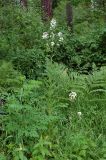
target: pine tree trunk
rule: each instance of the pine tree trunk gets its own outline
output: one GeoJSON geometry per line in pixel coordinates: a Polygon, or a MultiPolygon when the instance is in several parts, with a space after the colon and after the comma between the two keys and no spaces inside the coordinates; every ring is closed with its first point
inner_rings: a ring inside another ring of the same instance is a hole
{"type": "Polygon", "coordinates": [[[73,10],[72,6],[70,2],[69,1],[66,5],[66,15],[67,21],[67,25],[72,32],[73,30],[73,10]]]}
{"type": "Polygon", "coordinates": [[[52,0],[41,0],[42,12],[42,16],[43,20],[47,21],[47,20],[51,19],[52,15],[52,0]]]}
{"type": "Polygon", "coordinates": [[[22,7],[27,9],[28,5],[28,4],[27,0],[20,0],[20,3],[22,7]]]}

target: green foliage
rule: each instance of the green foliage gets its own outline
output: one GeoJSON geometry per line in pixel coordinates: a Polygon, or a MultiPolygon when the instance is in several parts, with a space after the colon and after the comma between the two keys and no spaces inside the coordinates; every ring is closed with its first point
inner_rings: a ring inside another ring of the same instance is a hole
{"type": "Polygon", "coordinates": [[[12,61],[16,69],[17,69],[23,73],[26,77],[32,79],[36,79],[36,78],[41,76],[41,74],[44,70],[45,60],[45,56],[44,52],[40,49],[38,49],[35,47],[36,48],[29,49],[22,51],[24,50],[20,51],[16,51],[18,52],[16,54],[12,56],[12,61]]]}
{"type": "Polygon", "coordinates": [[[40,160],[44,160],[47,156],[51,156],[51,154],[49,150],[50,150],[51,146],[51,142],[48,142],[47,139],[48,137],[45,138],[45,139],[41,136],[38,143],[33,147],[32,158],[31,160],[35,159],[40,160]]]}
{"type": "Polygon", "coordinates": [[[81,1],[77,6],[73,4],[73,34],[68,31],[66,20],[66,1],[62,1],[57,2],[53,2],[58,4],[54,11],[54,17],[57,21],[57,25],[54,30],[50,30],[50,24],[42,21],[39,1],[33,2],[35,1],[29,1],[28,7],[28,11],[21,9],[19,5],[11,4],[1,6],[1,15],[0,19],[1,23],[0,27],[1,31],[0,42],[0,59],[12,60],[13,63],[17,70],[21,71],[27,78],[31,78],[35,79],[40,76],[44,70],[45,60],[48,56],[53,58],[54,61],[64,63],[68,68],[72,67],[76,70],[87,73],[93,69],[92,67],[94,63],[98,67],[104,65],[106,60],[105,55],[105,33],[106,33],[104,25],[105,19],[105,15],[103,10],[99,10],[97,9],[92,11],[90,2],[87,6],[85,2],[82,5],[81,1]],[[64,40],[61,44],[58,39],[58,35],[59,31],[63,33],[64,40]],[[49,39],[42,39],[43,32],[49,32],[49,39]],[[55,45],[51,47],[51,42],[55,43],[55,45]],[[53,38],[53,34],[55,34],[54,40],[53,38]]]}
{"type": "Polygon", "coordinates": [[[79,4],[77,7],[73,6],[73,33],[67,31],[66,20],[66,15],[65,10],[66,2],[62,1],[59,6],[55,9],[55,16],[57,20],[57,23],[60,29],[64,34],[64,41],[62,45],[56,50],[56,54],[55,55],[54,60],[58,62],[62,62],[68,66],[68,67],[84,73],[91,72],[94,64],[98,67],[105,65],[106,61],[105,54],[106,51],[105,38],[106,33],[105,28],[105,13],[102,11],[96,10],[92,11],[90,5],[83,4],[85,5],[79,4]]]}
{"type": "Polygon", "coordinates": [[[0,19],[1,23],[0,29],[1,27],[0,46],[0,59],[2,59],[11,60],[16,68],[17,69],[19,70],[29,78],[35,78],[37,75],[38,77],[40,72],[41,73],[45,60],[45,56],[44,52],[41,48],[40,40],[41,40],[43,29],[44,27],[40,16],[37,12],[35,8],[30,9],[28,12],[27,12],[18,6],[14,6],[8,5],[1,8],[1,15],[0,19]],[[4,16],[7,15],[9,16],[4,16]]]}
{"type": "Polygon", "coordinates": [[[80,75],[72,71],[67,74],[67,69],[61,64],[54,63],[47,59],[46,65],[46,69],[43,75],[43,79],[38,81],[32,80],[26,81],[23,85],[20,91],[16,92],[12,96],[8,97],[8,100],[4,110],[9,114],[2,118],[1,124],[2,128],[1,141],[1,148],[5,155],[7,156],[6,152],[8,152],[8,157],[11,159],[34,159],[43,160],[48,158],[50,159],[54,158],[55,159],[87,159],[91,158],[95,160],[101,158],[105,158],[105,145],[104,141],[105,137],[105,115],[106,93],[106,69],[101,67],[101,71],[95,71],[93,75],[80,75]],[[74,98],[72,95],[72,92],[77,94],[74,98]]]}
{"type": "Polygon", "coordinates": [[[0,67],[0,92],[1,92],[5,91],[10,92],[14,91],[19,88],[22,87],[23,83],[25,79],[25,77],[18,72],[19,71],[14,70],[12,64],[9,62],[1,62],[0,67]]]}
{"type": "Polygon", "coordinates": [[[105,41],[106,37],[104,5],[104,1],[95,0],[93,5],[90,0],[72,0],[73,16],[73,33],[68,26],[67,28],[66,19],[66,4],[69,0],[53,0],[53,19],[47,22],[43,22],[42,19],[41,5],[39,0],[28,0],[28,9],[24,8],[18,3],[15,1],[0,1],[0,22],[1,20],[0,29],[0,112],[0,160],[66,160],[105,160],[106,158],[106,109],[106,55],[105,57],[106,48],[105,41]],[[2,115],[2,110],[6,114],[2,115]]]}

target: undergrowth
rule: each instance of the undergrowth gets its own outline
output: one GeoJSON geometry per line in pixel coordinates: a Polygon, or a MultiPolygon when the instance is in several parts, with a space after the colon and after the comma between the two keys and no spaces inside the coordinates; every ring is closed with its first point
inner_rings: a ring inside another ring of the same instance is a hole
{"type": "MultiPolygon", "coordinates": [[[[9,94],[6,99],[6,102],[2,110],[8,115],[0,116],[0,160],[64,160],[106,160],[106,145],[105,140],[106,126],[105,128],[106,120],[105,116],[106,114],[106,108],[105,110],[106,102],[106,68],[102,67],[99,71],[94,71],[92,75],[82,75],[72,71],[69,72],[65,66],[47,60],[46,67],[44,74],[42,75],[42,79],[36,80],[25,80],[24,78],[24,83],[17,89],[13,92],[9,92],[9,94]]],[[[4,77],[6,78],[6,84],[8,81],[8,77],[4,77]]]]}

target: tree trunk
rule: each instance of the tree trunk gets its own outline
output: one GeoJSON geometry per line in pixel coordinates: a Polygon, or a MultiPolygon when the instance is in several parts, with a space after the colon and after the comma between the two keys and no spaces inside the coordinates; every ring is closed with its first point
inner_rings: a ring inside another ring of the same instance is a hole
{"type": "Polygon", "coordinates": [[[46,21],[50,19],[51,19],[52,15],[52,0],[41,0],[42,12],[42,17],[44,21],[46,21]]]}
{"type": "Polygon", "coordinates": [[[66,5],[66,15],[67,21],[67,25],[72,32],[73,30],[73,10],[72,6],[70,2],[69,1],[66,5]]]}
{"type": "Polygon", "coordinates": [[[20,3],[23,8],[27,8],[28,6],[28,4],[27,0],[20,0],[20,3]]]}

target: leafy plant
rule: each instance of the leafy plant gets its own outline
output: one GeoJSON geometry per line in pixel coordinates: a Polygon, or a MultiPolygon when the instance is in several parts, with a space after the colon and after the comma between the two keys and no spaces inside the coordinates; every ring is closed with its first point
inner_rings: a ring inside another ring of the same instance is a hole
{"type": "Polygon", "coordinates": [[[0,70],[0,88],[1,92],[5,91],[10,92],[14,91],[22,86],[25,79],[25,78],[22,74],[15,70],[14,69],[11,63],[9,62],[4,62],[6,61],[2,62],[1,61],[0,70]]]}

